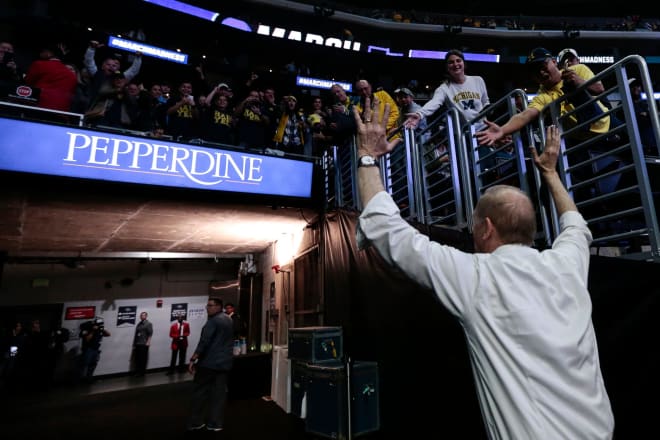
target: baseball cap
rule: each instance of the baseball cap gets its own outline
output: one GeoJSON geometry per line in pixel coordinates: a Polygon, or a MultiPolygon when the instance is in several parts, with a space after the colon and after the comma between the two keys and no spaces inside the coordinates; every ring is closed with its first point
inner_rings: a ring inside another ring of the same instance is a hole
{"type": "Polygon", "coordinates": [[[414,94],[407,88],[399,88],[394,91],[394,94],[402,94],[414,97],[414,94]]]}
{"type": "Polygon", "coordinates": [[[546,49],[541,47],[536,47],[538,48],[533,49],[531,53],[527,56],[526,65],[529,65],[537,63],[544,62],[548,58],[553,58],[553,54],[546,49]]]}
{"type": "Polygon", "coordinates": [[[221,83],[216,87],[220,88],[224,88],[230,91],[232,89],[228,86],[229,85],[225,83],[221,83]]]}
{"type": "Polygon", "coordinates": [[[574,49],[570,48],[565,48],[558,53],[557,59],[560,65],[562,64],[568,59],[573,58],[571,57],[579,58],[578,54],[577,53],[574,49]]]}

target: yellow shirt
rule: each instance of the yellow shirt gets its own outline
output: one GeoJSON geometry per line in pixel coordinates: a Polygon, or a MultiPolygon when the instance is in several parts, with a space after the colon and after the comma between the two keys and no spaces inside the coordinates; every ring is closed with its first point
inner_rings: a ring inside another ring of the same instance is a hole
{"type": "MultiPolygon", "coordinates": [[[[390,112],[386,128],[388,134],[389,133],[397,128],[397,122],[399,118],[399,110],[397,105],[393,98],[385,91],[381,90],[373,93],[374,97],[378,97],[379,103],[378,114],[381,118],[384,112],[385,106],[388,102],[390,105],[390,112]]],[[[358,103],[356,106],[360,114],[363,114],[363,109],[361,103],[358,103]]],[[[401,137],[399,133],[396,137],[401,137]]]]}
{"type": "MultiPolygon", "coordinates": [[[[551,88],[546,90],[542,85],[537,95],[533,98],[529,106],[538,110],[542,111],[544,107],[565,94],[562,89],[563,81],[561,81],[551,88]]],[[[609,131],[610,121],[610,117],[606,116],[593,122],[590,126],[590,131],[594,133],[604,133],[609,131]]],[[[594,77],[594,73],[584,64],[578,64],[568,67],[576,72],[576,74],[586,81],[594,77]]],[[[563,115],[575,109],[573,105],[567,101],[562,101],[560,112],[563,115]]],[[[573,114],[566,119],[570,126],[575,126],[578,122],[576,116],[573,114]]],[[[607,109],[599,100],[597,103],[605,113],[607,109]]]]}

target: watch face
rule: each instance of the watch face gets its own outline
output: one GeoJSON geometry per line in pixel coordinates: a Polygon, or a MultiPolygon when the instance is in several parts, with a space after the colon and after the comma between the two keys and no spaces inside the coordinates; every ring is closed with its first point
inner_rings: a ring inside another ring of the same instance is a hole
{"type": "Polygon", "coordinates": [[[373,166],[377,164],[377,163],[374,157],[370,156],[363,156],[359,158],[359,164],[362,166],[373,166]]]}

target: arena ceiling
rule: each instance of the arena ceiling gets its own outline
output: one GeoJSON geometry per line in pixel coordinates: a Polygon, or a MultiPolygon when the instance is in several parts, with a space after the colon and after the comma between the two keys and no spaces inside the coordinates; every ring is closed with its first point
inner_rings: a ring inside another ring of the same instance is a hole
{"type": "Polygon", "coordinates": [[[300,205],[284,204],[276,199],[245,202],[246,195],[204,194],[153,189],[77,180],[61,180],[45,177],[8,175],[4,172],[3,180],[12,184],[0,194],[0,248],[8,257],[97,255],[139,253],[205,254],[236,258],[249,254],[258,254],[287,234],[300,233],[318,214],[318,210],[300,205]]]}
{"type": "MultiPolygon", "coordinates": [[[[555,0],[550,3],[546,2],[533,2],[521,0],[510,0],[503,2],[496,2],[488,0],[470,0],[459,2],[429,2],[425,0],[400,1],[390,0],[360,0],[352,2],[330,1],[319,0],[315,1],[304,0],[295,2],[316,5],[334,6],[338,9],[369,8],[376,10],[415,11],[421,12],[425,11],[437,13],[450,14],[488,16],[541,16],[560,17],[564,16],[597,17],[622,17],[652,12],[640,1],[626,2],[625,6],[611,7],[598,0],[555,0]]],[[[272,1],[264,0],[270,3],[282,3],[278,0],[272,1]]]]}

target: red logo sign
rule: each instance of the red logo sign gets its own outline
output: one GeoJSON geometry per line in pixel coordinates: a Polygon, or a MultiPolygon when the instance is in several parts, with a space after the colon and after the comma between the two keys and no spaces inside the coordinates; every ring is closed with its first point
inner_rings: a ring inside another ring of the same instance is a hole
{"type": "Polygon", "coordinates": [[[18,86],[16,90],[17,95],[21,97],[28,97],[32,95],[32,88],[28,86],[18,86]]]}
{"type": "Polygon", "coordinates": [[[89,319],[94,318],[95,314],[95,306],[85,306],[81,307],[66,307],[65,318],[66,320],[83,319],[89,319]]]}

